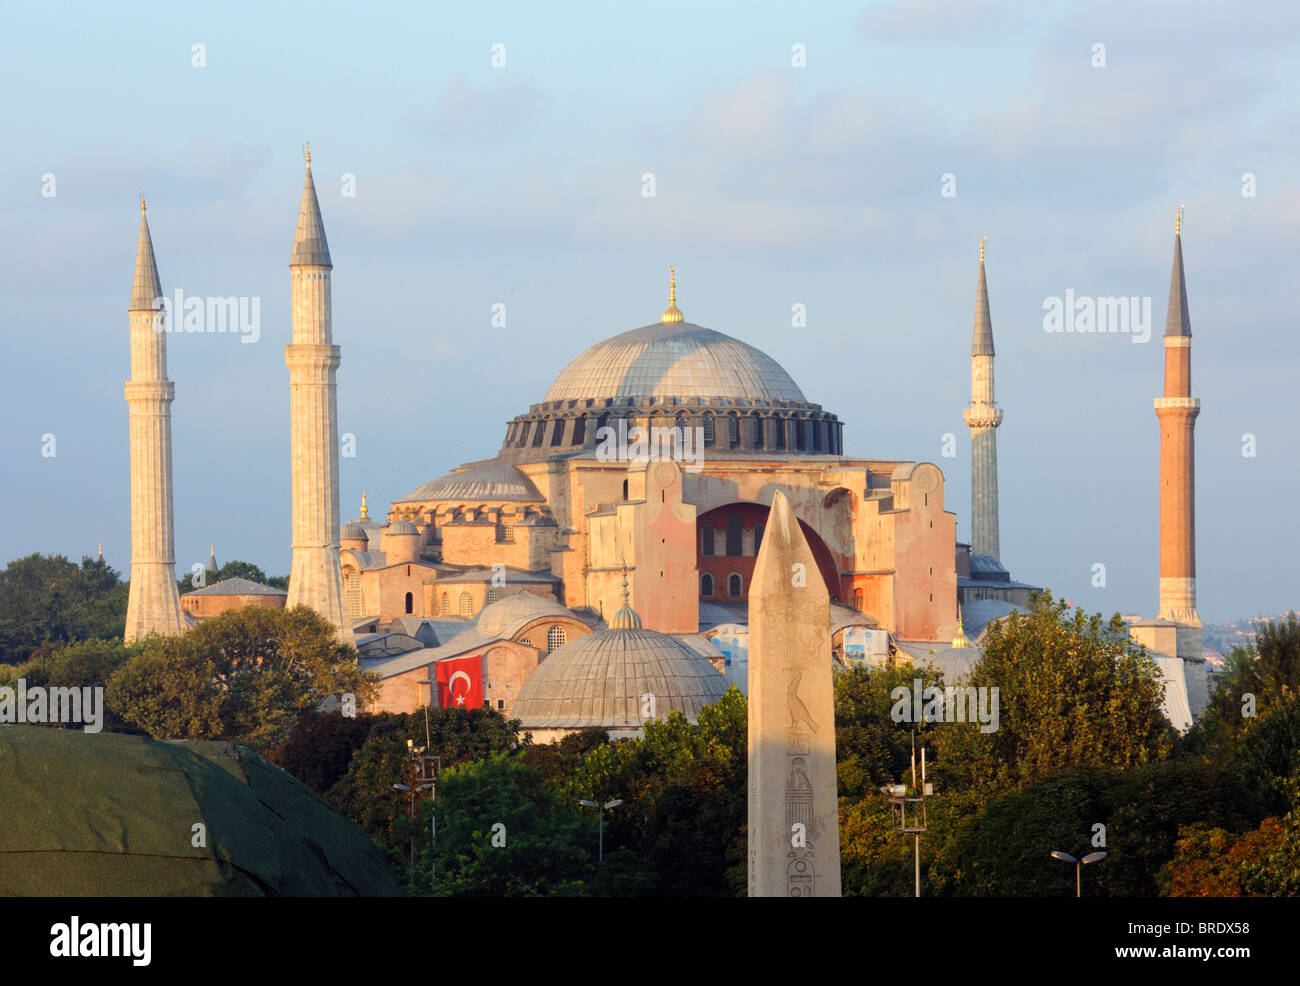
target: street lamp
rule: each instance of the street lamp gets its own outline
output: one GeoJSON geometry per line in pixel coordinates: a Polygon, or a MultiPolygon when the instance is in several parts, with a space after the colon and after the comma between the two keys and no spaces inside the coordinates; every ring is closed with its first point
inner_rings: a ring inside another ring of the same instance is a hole
{"type": "Polygon", "coordinates": [[[603,861],[603,816],[604,810],[611,809],[620,806],[624,803],[622,799],[617,799],[611,800],[603,804],[599,804],[594,801],[584,799],[579,802],[581,806],[593,808],[598,810],[598,829],[599,847],[598,861],[603,861]]]}
{"type": "Polygon", "coordinates": [[[926,753],[924,745],[921,752],[921,782],[917,784],[916,769],[915,738],[913,733],[911,772],[912,776],[912,796],[908,796],[906,784],[883,785],[879,790],[889,798],[893,811],[895,831],[915,835],[914,853],[915,897],[920,898],[920,834],[927,830],[926,799],[933,794],[933,784],[926,781],[926,753]]]}
{"type": "Polygon", "coordinates": [[[1051,851],[1050,857],[1076,865],[1076,897],[1081,897],[1081,869],[1082,865],[1100,861],[1107,856],[1107,852],[1094,852],[1086,855],[1081,859],[1077,859],[1068,853],[1060,851],[1051,851]]]}

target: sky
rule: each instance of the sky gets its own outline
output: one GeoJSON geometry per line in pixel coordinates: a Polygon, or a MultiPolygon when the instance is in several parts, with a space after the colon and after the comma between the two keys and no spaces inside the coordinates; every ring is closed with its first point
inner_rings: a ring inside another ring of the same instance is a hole
{"type": "Polygon", "coordinates": [[[969,362],[980,236],[987,236],[987,275],[995,340],[1002,558],[1016,578],[1049,587],[1090,611],[1155,614],[1159,430],[1151,402],[1160,392],[1175,209],[1184,203],[1183,244],[1193,338],[1199,611],[1211,623],[1296,608],[1300,538],[1290,512],[1299,490],[1300,361],[1295,271],[1300,254],[1300,7],[1289,3],[912,3],[241,4],[5,5],[0,40],[0,340],[1,563],[34,552],[95,555],[130,571],[126,318],[143,191],[165,293],[259,299],[258,334],[169,334],[178,574],[215,554],[289,571],[288,263],[302,186],[302,141],[308,139],[332,258],[340,433],[354,436],[355,455],[340,464],[344,519],[355,517],[365,487],[374,513],[427,480],[497,452],[508,420],[539,400],[565,365],[591,344],[659,318],[671,263],[686,319],[741,339],[781,362],[807,396],[843,419],[847,454],[936,462],[960,540],[969,540],[969,362]],[[1150,298],[1151,334],[1045,332],[1045,303],[1066,296],[1150,298]],[[807,328],[792,326],[794,305],[806,307],[807,328]]]}

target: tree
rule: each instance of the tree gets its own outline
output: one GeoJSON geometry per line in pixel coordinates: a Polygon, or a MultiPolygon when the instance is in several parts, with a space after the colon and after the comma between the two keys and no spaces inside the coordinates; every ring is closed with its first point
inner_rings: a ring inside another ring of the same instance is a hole
{"type": "MultiPolygon", "coordinates": [[[[14,686],[19,679],[23,679],[28,687],[37,686],[55,688],[106,688],[110,677],[133,656],[142,650],[141,645],[126,645],[119,639],[107,640],[94,638],[73,643],[53,651],[40,650],[26,663],[0,666],[0,685],[14,686]]],[[[105,708],[103,728],[112,732],[135,732],[111,710],[105,708]]]]}
{"type": "Polygon", "coordinates": [[[249,606],[205,620],[180,637],[150,638],[143,653],[133,658],[110,679],[107,696],[110,707],[127,722],[158,738],[222,739],[246,743],[259,749],[283,744],[301,714],[330,696],[352,693],[360,706],[377,694],[373,676],[359,669],[355,648],[338,642],[336,628],[305,605],[286,610],[249,606]]]}
{"type": "Polygon", "coordinates": [[[47,556],[36,553],[9,563],[0,575],[0,662],[24,661],[37,651],[53,651],[67,644],[92,638],[121,638],[124,633],[128,586],[102,559],[83,558],[79,567],[62,555],[47,556]]]}
{"type": "Polygon", "coordinates": [[[322,796],[346,774],[353,755],[363,744],[376,725],[393,717],[389,714],[376,715],[363,713],[353,716],[344,716],[338,711],[323,712],[313,709],[301,714],[288,739],[283,745],[267,751],[264,757],[287,771],[322,796]]]}
{"type": "Polygon", "coordinates": [[[982,656],[972,671],[970,685],[997,690],[1000,711],[996,730],[987,733],[966,723],[944,723],[936,732],[936,743],[945,760],[945,777],[951,776],[959,785],[1018,786],[1071,766],[1130,767],[1166,758],[1172,752],[1176,734],[1162,713],[1163,683],[1157,664],[1132,642],[1118,613],[1105,623],[1100,614],[1067,613],[1066,603],[1044,593],[1031,596],[1028,613],[1011,613],[1006,620],[990,623],[985,633],[982,656]]]}

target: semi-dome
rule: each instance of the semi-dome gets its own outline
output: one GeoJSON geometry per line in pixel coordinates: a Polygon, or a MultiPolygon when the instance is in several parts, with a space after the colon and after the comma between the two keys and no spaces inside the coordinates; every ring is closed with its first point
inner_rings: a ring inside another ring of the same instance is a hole
{"type": "Polygon", "coordinates": [[[594,398],[725,398],[767,401],[805,401],[804,395],[786,371],[776,361],[758,349],[722,333],[687,322],[661,322],[628,331],[588,348],[564,369],[544,397],[544,402],[594,398]]]}
{"type": "Polygon", "coordinates": [[[495,461],[483,465],[455,472],[429,481],[396,502],[425,501],[490,501],[541,502],[543,498],[533,483],[518,469],[506,462],[495,461]]]}
{"type": "Polygon", "coordinates": [[[519,592],[489,604],[481,611],[475,624],[479,632],[491,636],[500,636],[533,619],[548,616],[564,616],[572,618],[573,614],[549,596],[542,596],[529,592],[519,592]]]}
{"type": "Polygon", "coordinates": [[[701,709],[723,697],[726,681],[707,659],[671,636],[646,629],[609,629],[585,635],[554,650],[523,684],[511,714],[527,728],[575,729],[579,728],[636,729],[652,718],[662,718],[677,710],[694,723],[701,709]],[[654,716],[642,716],[648,694],[654,698],[654,716]]]}

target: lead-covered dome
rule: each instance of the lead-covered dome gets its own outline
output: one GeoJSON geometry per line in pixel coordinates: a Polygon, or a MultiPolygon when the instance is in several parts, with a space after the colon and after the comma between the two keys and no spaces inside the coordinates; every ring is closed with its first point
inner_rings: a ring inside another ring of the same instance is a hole
{"type": "Polygon", "coordinates": [[[635,399],[704,398],[728,398],[761,401],[805,401],[805,397],[788,373],[772,358],[752,346],[716,331],[687,322],[665,323],[661,322],[628,331],[587,348],[563,370],[544,397],[544,402],[594,398],[635,399]]]}
{"type": "Polygon", "coordinates": [[[726,681],[707,659],[673,637],[646,629],[609,629],[582,636],[554,650],[522,685],[511,715],[526,728],[573,729],[591,727],[611,729],[639,728],[651,718],[663,718],[673,711],[678,711],[695,723],[701,709],[723,697],[726,681]],[[654,716],[641,714],[652,707],[654,716]],[[651,706],[645,696],[654,696],[651,706]]]}

